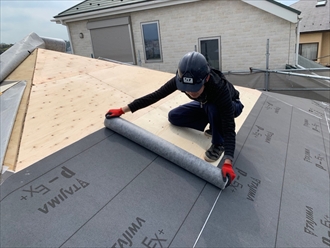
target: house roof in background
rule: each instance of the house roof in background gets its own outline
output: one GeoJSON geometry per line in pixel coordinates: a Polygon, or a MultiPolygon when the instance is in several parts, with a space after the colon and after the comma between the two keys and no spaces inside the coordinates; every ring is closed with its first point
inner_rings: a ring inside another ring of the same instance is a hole
{"type": "Polygon", "coordinates": [[[293,23],[297,23],[298,21],[298,16],[301,12],[292,8],[282,4],[276,1],[270,0],[261,0],[257,1],[253,0],[242,0],[242,1],[260,9],[269,13],[276,16],[293,23]]]}
{"type": "MultiPolygon", "coordinates": [[[[120,14],[149,9],[161,7],[170,6],[181,4],[185,4],[191,2],[197,2],[201,0],[161,0],[163,1],[155,0],[114,0],[110,1],[104,0],[86,0],[60,13],[54,17],[57,23],[61,23],[76,20],[80,20],[87,16],[91,17],[101,17],[106,15],[115,14],[120,14]]],[[[296,22],[296,18],[294,16],[289,18],[287,17],[288,13],[300,15],[300,11],[287,6],[273,0],[253,1],[255,0],[241,0],[247,3],[292,22],[296,22]],[[280,12],[287,11],[286,15],[280,12]]]]}
{"type": "Polygon", "coordinates": [[[310,32],[330,30],[330,2],[329,0],[325,1],[327,5],[316,6],[318,2],[317,0],[301,0],[297,2],[290,6],[301,11],[301,16],[302,18],[300,26],[300,31],[301,33],[306,32],[310,32]]]}
{"type": "Polygon", "coordinates": [[[153,1],[151,0],[85,0],[80,3],[75,5],[69,9],[65,10],[54,17],[54,18],[72,15],[78,14],[107,9],[126,6],[139,3],[153,1]]]}
{"type": "Polygon", "coordinates": [[[98,18],[111,15],[123,14],[138,11],[150,9],[187,3],[192,2],[201,1],[199,0],[174,0],[176,1],[168,0],[114,0],[110,1],[102,0],[86,0],[81,3],[74,6],[60,13],[54,17],[56,22],[59,23],[81,20],[88,18],[98,18]]]}

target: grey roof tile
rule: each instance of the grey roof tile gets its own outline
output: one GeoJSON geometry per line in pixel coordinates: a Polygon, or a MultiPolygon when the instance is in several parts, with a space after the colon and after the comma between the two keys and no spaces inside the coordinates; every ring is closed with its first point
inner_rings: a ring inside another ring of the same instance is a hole
{"type": "Polygon", "coordinates": [[[143,2],[152,1],[154,0],[86,0],[62,12],[55,16],[53,17],[56,18],[73,15],[78,14],[101,10],[113,8],[117,7],[122,6],[130,5],[143,2]]]}
{"type": "Polygon", "coordinates": [[[317,0],[301,0],[296,3],[290,6],[301,11],[302,21],[301,20],[300,32],[308,32],[319,31],[330,30],[330,4],[329,0],[327,2],[325,6],[321,6],[317,7],[316,8],[317,0]]]}
{"type": "MultiPolygon", "coordinates": [[[[55,16],[54,17],[54,18],[58,18],[73,15],[91,12],[99,10],[102,10],[107,9],[136,4],[139,3],[151,1],[156,1],[154,0],[86,0],[62,12],[55,16]]],[[[300,12],[299,11],[295,9],[280,3],[274,0],[267,0],[267,1],[287,9],[296,13],[300,14],[300,12]]]]}

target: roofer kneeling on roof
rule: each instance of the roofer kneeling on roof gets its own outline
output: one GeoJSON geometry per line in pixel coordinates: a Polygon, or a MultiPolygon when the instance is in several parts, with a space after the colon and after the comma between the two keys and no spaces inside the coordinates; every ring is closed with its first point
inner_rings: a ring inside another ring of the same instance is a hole
{"type": "Polygon", "coordinates": [[[176,75],[156,91],[135,100],[126,106],[119,109],[111,109],[106,113],[107,118],[116,117],[120,116],[126,112],[134,112],[150,105],[178,90],[182,91],[193,101],[189,103],[179,106],[169,112],[168,117],[170,123],[177,126],[192,128],[204,132],[206,136],[212,137],[212,146],[205,152],[204,159],[209,162],[213,162],[219,159],[224,151],[224,163],[222,167],[222,173],[224,178],[229,177],[229,185],[235,178],[235,173],[232,166],[236,141],[235,124],[234,119],[240,115],[244,107],[239,98],[239,93],[229,81],[228,82],[221,71],[211,68],[203,55],[197,52],[190,52],[183,56],[179,63],[176,75]],[[211,129],[204,130],[209,123],[211,129]]]}

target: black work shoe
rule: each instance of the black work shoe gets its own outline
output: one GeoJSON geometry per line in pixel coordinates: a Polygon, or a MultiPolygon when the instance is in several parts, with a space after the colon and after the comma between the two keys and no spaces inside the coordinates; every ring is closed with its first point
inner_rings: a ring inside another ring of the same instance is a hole
{"type": "Polygon", "coordinates": [[[210,148],[205,152],[204,159],[208,162],[213,162],[218,160],[224,151],[224,149],[223,145],[214,145],[212,144],[210,148]]]}
{"type": "Polygon", "coordinates": [[[212,133],[211,129],[208,129],[204,131],[204,135],[208,137],[212,137],[212,133]]]}

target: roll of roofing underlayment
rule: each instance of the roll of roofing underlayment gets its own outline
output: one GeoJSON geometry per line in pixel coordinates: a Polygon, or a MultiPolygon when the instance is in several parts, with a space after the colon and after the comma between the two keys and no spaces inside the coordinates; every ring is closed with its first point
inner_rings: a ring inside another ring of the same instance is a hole
{"type": "Polygon", "coordinates": [[[176,146],[153,134],[131,123],[124,119],[120,118],[112,118],[104,120],[104,126],[119,134],[129,139],[147,149],[166,159],[175,164],[199,177],[221,189],[225,189],[226,182],[223,181],[221,169],[210,164],[204,161],[190,153],[176,146]]]}
{"type": "Polygon", "coordinates": [[[41,37],[34,33],[31,33],[24,38],[20,41],[16,43],[2,54],[0,56],[0,83],[18,66],[22,63],[22,61],[28,57],[36,48],[42,48],[62,52],[66,52],[66,44],[64,40],[51,38],[41,37]]]}
{"type": "Polygon", "coordinates": [[[34,49],[39,47],[44,48],[45,44],[41,38],[37,35],[35,33],[31,33],[31,34],[27,36],[23,39],[20,41],[16,43],[2,54],[0,56],[0,65],[1,63],[0,72],[0,82],[1,82],[31,53],[34,49]]]}
{"type": "Polygon", "coordinates": [[[45,37],[40,37],[43,41],[45,44],[45,49],[49,50],[62,52],[66,52],[66,44],[64,40],[60,39],[45,37]]]}

